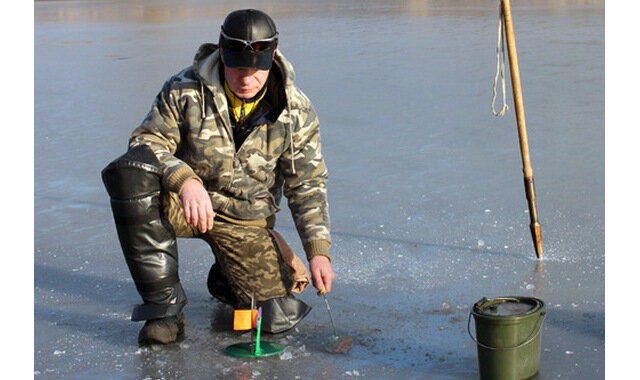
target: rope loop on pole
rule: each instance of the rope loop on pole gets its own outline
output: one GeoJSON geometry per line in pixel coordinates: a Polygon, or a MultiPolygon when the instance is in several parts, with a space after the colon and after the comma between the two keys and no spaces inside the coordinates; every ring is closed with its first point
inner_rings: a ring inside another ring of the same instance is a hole
{"type": "Polygon", "coordinates": [[[494,79],[491,108],[494,115],[499,117],[504,115],[509,108],[506,102],[506,82],[504,74],[505,66],[505,61],[504,34],[503,30],[504,22],[504,10],[501,3],[500,5],[497,43],[496,54],[496,74],[494,79]],[[497,96],[497,86],[499,78],[501,79],[502,94],[503,104],[502,108],[499,112],[495,110],[495,104],[497,96]]]}

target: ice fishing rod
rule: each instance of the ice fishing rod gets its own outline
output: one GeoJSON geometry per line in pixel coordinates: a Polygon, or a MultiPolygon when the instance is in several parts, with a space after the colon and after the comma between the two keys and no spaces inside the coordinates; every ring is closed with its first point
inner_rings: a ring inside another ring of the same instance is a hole
{"type": "Polygon", "coordinates": [[[528,203],[530,218],[530,228],[537,258],[541,258],[543,254],[541,233],[536,204],[535,188],[534,184],[533,171],[531,166],[528,141],[524,110],[524,106],[521,86],[516,46],[512,17],[511,12],[510,0],[501,0],[502,15],[504,22],[509,61],[510,70],[518,131],[523,168],[525,192],[528,203]]]}

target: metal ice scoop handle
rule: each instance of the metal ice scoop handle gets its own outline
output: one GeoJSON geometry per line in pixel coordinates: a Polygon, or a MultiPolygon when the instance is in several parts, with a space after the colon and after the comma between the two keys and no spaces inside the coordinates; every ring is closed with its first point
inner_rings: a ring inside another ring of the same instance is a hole
{"type": "Polygon", "coordinates": [[[324,301],[327,307],[332,327],[333,327],[334,336],[338,337],[337,336],[337,333],[336,328],[334,322],[329,304],[325,294],[323,294],[324,301]]]}

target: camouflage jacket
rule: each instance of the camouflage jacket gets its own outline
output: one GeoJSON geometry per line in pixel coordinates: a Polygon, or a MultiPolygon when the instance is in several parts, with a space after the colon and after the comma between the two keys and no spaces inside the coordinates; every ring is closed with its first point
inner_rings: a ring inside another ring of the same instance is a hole
{"type": "Polygon", "coordinates": [[[256,125],[239,148],[235,148],[233,129],[227,100],[219,73],[221,63],[217,46],[213,44],[203,44],[194,57],[194,64],[168,79],[155,99],[150,111],[140,126],[132,133],[129,144],[130,148],[143,144],[150,146],[163,166],[163,186],[170,191],[178,193],[187,179],[198,178],[207,190],[217,213],[242,221],[247,221],[268,218],[278,211],[281,197],[285,195],[308,259],[319,253],[329,257],[330,229],[326,187],[327,171],[322,154],[318,119],[308,98],[293,84],[294,76],[293,67],[280,53],[276,53],[269,80],[271,87],[276,84],[284,98],[281,112],[262,124],[256,125]]]}

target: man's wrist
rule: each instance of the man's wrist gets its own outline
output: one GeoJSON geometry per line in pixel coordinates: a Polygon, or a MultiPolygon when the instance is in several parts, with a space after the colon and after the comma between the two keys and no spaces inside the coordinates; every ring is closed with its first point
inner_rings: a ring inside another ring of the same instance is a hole
{"type": "Polygon", "coordinates": [[[186,182],[191,179],[195,179],[202,184],[202,180],[197,176],[191,167],[187,166],[183,166],[174,171],[167,179],[166,184],[168,190],[179,194],[186,182]]]}
{"type": "Polygon", "coordinates": [[[317,240],[311,240],[304,244],[304,248],[308,261],[309,261],[314,257],[319,255],[327,257],[331,263],[331,257],[329,251],[330,245],[330,241],[322,239],[317,240]]]}

